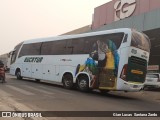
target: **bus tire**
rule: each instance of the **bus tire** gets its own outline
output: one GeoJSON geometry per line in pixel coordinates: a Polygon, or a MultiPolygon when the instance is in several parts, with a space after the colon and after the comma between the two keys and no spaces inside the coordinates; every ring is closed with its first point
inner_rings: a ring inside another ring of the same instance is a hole
{"type": "Polygon", "coordinates": [[[81,75],[78,79],[78,89],[83,92],[88,92],[89,90],[89,80],[87,76],[82,75],[82,77],[81,75]]]}
{"type": "Polygon", "coordinates": [[[21,72],[22,71],[18,70],[17,69],[16,76],[18,80],[22,80],[21,72]]]}
{"type": "Polygon", "coordinates": [[[67,74],[63,76],[63,84],[64,88],[68,89],[72,89],[73,87],[73,78],[71,74],[67,74]]]}

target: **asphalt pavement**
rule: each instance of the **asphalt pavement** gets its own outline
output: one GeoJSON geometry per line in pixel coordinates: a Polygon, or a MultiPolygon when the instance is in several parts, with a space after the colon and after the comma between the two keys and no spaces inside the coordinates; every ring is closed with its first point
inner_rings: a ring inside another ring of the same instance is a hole
{"type": "MultiPolygon", "coordinates": [[[[160,92],[157,88],[157,90],[134,92],[133,93],[129,92],[128,93],[116,91],[112,91],[105,95],[102,95],[94,91],[91,93],[85,93],[79,92],[76,90],[67,90],[60,86],[55,86],[51,84],[39,83],[34,82],[31,80],[30,82],[28,79],[24,80],[16,80],[15,76],[11,76],[7,74],[7,83],[1,84],[0,82],[0,111],[35,111],[37,110],[42,111],[54,111],[58,110],[63,111],[67,110],[72,111],[80,111],[78,110],[85,111],[105,111],[109,110],[114,111],[114,110],[121,111],[131,111],[140,110],[145,111],[143,110],[150,111],[148,110],[154,111],[152,110],[160,111],[160,92]]],[[[46,118],[5,118],[5,119],[0,117],[0,120],[13,120],[11,119],[18,120],[45,120],[47,119],[51,120],[55,119],[64,120],[81,120],[81,119],[85,120],[86,118],[66,118],[62,117],[46,118]]],[[[115,120],[120,118],[115,117],[109,118],[105,118],[101,117],[99,118],[88,118],[86,119],[89,120],[104,120],[111,119],[115,120]]],[[[143,120],[146,120],[145,116],[144,118],[140,118],[143,120]]],[[[122,120],[128,119],[126,117],[122,120]]],[[[156,119],[158,118],[152,118],[154,119],[152,120],[156,119]]]]}

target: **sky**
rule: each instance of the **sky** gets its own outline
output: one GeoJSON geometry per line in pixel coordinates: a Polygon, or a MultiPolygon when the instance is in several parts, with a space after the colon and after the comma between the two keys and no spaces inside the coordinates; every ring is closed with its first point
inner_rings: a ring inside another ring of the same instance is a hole
{"type": "Polygon", "coordinates": [[[92,21],[92,15],[94,12],[94,8],[111,1],[112,0],[0,0],[0,51],[0,55],[3,54],[7,53],[14,49],[15,46],[22,41],[37,38],[43,38],[47,37],[56,36],[73,30],[87,25],[91,25],[92,21]]]}

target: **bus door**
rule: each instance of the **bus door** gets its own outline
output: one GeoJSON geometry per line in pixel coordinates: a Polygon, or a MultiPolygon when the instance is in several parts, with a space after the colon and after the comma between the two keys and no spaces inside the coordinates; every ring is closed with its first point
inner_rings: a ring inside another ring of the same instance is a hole
{"type": "Polygon", "coordinates": [[[115,85],[115,83],[117,72],[117,65],[115,69],[115,63],[117,59],[118,61],[118,53],[116,49],[115,52],[115,57],[114,57],[112,52],[109,48],[107,44],[113,44],[113,42],[111,41],[104,42],[99,40],[92,46],[94,46],[92,51],[94,51],[90,54],[91,58],[86,60],[86,66],[88,66],[90,71],[91,71],[92,75],[91,86],[93,86],[93,88],[95,88],[99,87],[99,89],[113,89],[115,85]],[[97,63],[95,61],[96,59],[97,63]],[[96,81],[98,82],[93,82],[96,81]],[[96,69],[95,67],[96,65],[96,69]]]}
{"type": "Polygon", "coordinates": [[[122,54],[121,56],[121,48],[127,48],[128,45],[129,47],[128,35],[128,34],[121,33],[117,34],[119,33],[113,35],[113,36],[108,39],[106,39],[100,43],[99,42],[99,47],[102,47],[98,49],[98,53],[99,57],[98,64],[99,74],[98,72],[99,89],[105,89],[112,90],[116,90],[117,81],[119,66],[120,60],[122,55],[126,55],[127,54],[122,54]],[[105,46],[104,43],[107,43],[105,46]],[[105,55],[104,53],[105,50],[105,55]]]}
{"type": "Polygon", "coordinates": [[[114,71],[112,70],[105,70],[101,71],[101,73],[99,75],[99,89],[113,89],[115,86],[116,81],[116,77],[114,75],[114,71]]]}
{"type": "Polygon", "coordinates": [[[118,67],[119,55],[118,51],[114,51],[116,52],[113,54],[113,52],[109,50],[108,50],[105,55],[105,59],[101,60],[98,61],[98,72],[99,88],[102,89],[112,89],[115,87],[118,71],[118,67]],[[115,54],[115,57],[114,55],[115,54]]]}

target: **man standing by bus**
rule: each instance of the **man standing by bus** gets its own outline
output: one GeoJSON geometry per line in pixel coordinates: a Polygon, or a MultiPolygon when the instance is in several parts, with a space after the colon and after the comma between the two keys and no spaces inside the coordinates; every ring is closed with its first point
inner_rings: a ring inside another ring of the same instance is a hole
{"type": "Polygon", "coordinates": [[[3,62],[0,60],[0,79],[2,82],[3,83],[7,82],[5,80],[5,70],[3,62]]]}

